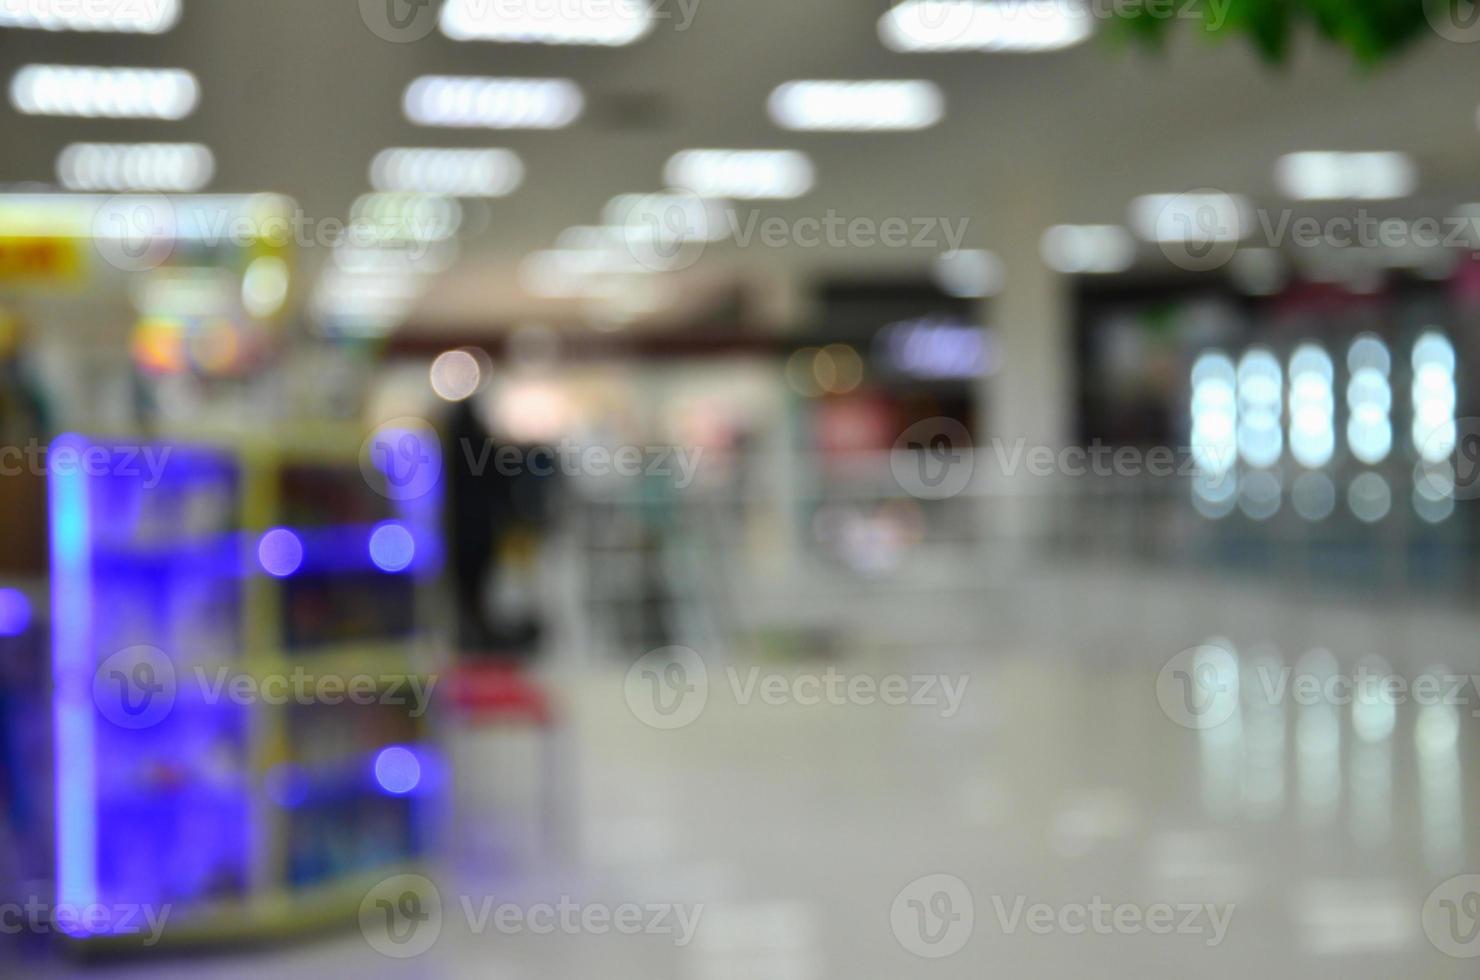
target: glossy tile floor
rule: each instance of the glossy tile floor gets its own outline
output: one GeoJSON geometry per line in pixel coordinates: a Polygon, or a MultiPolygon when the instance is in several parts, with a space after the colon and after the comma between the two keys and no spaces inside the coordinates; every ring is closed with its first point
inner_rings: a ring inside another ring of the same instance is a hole
{"type": "Polygon", "coordinates": [[[1242,583],[1198,583],[1096,567],[964,591],[841,591],[820,597],[816,615],[852,625],[834,662],[763,662],[705,652],[706,677],[686,654],[648,658],[634,669],[569,672],[553,681],[565,694],[568,841],[561,861],[521,862],[489,844],[520,839],[533,821],[534,745],[516,735],[460,735],[454,753],[463,790],[456,853],[434,877],[441,910],[393,881],[356,931],[276,951],[85,969],[90,977],[684,978],[766,980],[1103,976],[1108,977],[1475,977],[1480,950],[1480,880],[1470,840],[1479,787],[1474,751],[1480,693],[1460,674],[1479,673],[1474,620],[1405,602],[1321,603],[1242,583]],[[1353,695],[1339,680],[1392,672],[1410,684],[1443,661],[1457,680],[1376,699],[1353,695]]]}

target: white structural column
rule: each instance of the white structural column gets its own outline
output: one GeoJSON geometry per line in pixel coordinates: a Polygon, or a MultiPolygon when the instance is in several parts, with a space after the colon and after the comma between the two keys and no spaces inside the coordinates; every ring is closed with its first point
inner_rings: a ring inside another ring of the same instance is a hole
{"type": "Polygon", "coordinates": [[[1047,188],[1025,172],[999,210],[989,212],[990,221],[983,236],[1004,261],[1005,279],[1000,295],[987,301],[986,319],[995,330],[1001,356],[997,372],[982,381],[978,426],[978,479],[985,490],[983,516],[990,544],[998,546],[1013,542],[1027,549],[1046,532],[1053,517],[1053,495],[1065,490],[1063,477],[1034,475],[1027,464],[1034,447],[1048,447],[1056,454],[1072,439],[1072,347],[1068,279],[1046,265],[1039,252],[1040,236],[1054,221],[1047,188]]]}

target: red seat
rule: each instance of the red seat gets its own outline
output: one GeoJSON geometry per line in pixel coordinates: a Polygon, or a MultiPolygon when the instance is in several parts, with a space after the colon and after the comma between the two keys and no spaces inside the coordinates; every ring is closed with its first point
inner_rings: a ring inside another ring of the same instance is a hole
{"type": "Polygon", "coordinates": [[[539,683],[523,674],[519,668],[503,665],[462,664],[454,668],[446,677],[453,703],[456,707],[478,721],[518,720],[544,727],[552,724],[553,716],[549,697],[539,683]]]}

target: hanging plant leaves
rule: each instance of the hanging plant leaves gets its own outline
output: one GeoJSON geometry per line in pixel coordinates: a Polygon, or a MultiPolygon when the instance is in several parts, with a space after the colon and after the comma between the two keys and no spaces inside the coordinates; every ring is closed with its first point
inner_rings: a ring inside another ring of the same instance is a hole
{"type": "Polygon", "coordinates": [[[1390,57],[1421,38],[1473,31],[1480,40],[1480,10],[1469,0],[1194,0],[1190,6],[1181,0],[1171,3],[1148,0],[1144,3],[1115,5],[1116,33],[1132,41],[1157,48],[1173,30],[1195,29],[1216,38],[1242,34],[1267,62],[1280,63],[1288,59],[1294,37],[1302,30],[1311,30],[1331,42],[1348,49],[1361,64],[1371,65],[1390,57]]]}

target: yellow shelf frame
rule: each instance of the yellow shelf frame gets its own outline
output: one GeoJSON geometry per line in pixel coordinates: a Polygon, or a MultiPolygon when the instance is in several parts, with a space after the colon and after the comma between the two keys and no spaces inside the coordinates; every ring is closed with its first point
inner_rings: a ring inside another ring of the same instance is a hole
{"type": "MultiPolygon", "coordinates": [[[[67,945],[78,957],[105,956],[168,949],[280,941],[353,924],[365,894],[378,882],[395,874],[418,872],[421,862],[400,862],[307,888],[291,889],[281,886],[287,875],[286,816],[260,794],[253,794],[250,824],[259,834],[248,845],[254,855],[248,864],[253,872],[244,900],[193,903],[186,914],[177,909],[157,947],[144,948],[142,935],[103,935],[67,940],[67,945]]],[[[112,437],[188,443],[235,453],[241,465],[242,483],[239,524],[249,536],[281,524],[280,473],[285,463],[358,467],[363,431],[346,423],[313,423],[264,432],[200,427],[151,435],[136,432],[112,437]]],[[[440,674],[424,664],[427,659],[445,662],[422,635],[381,643],[351,642],[308,651],[284,651],[277,633],[281,623],[281,583],[267,575],[248,575],[243,582],[241,657],[212,663],[257,678],[300,667],[317,674],[398,674],[432,680],[440,674]]],[[[248,774],[254,785],[260,785],[265,773],[290,758],[286,706],[259,704],[251,712],[248,734],[248,774]]],[[[426,623],[437,604],[428,585],[416,587],[414,621],[426,623]]]]}

